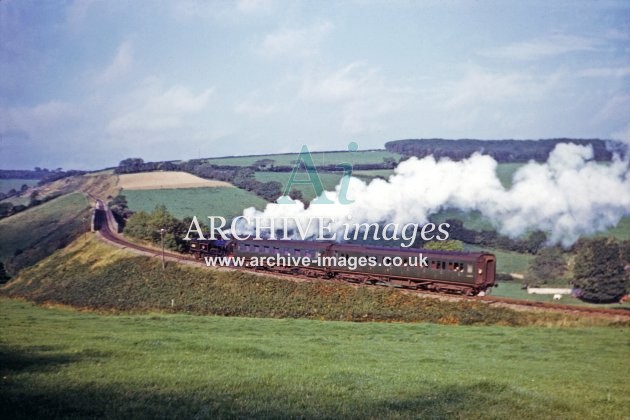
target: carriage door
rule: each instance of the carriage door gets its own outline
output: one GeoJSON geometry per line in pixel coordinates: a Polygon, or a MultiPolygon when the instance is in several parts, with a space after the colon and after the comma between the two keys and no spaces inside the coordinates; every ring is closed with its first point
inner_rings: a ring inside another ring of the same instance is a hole
{"type": "Polygon", "coordinates": [[[488,283],[493,284],[495,281],[495,269],[496,267],[494,258],[486,258],[485,265],[486,265],[485,270],[485,282],[488,283]]]}

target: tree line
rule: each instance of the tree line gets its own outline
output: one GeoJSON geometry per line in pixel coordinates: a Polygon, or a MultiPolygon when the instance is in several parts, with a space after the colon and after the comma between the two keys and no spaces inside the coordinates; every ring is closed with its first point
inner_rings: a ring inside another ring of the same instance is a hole
{"type": "Polygon", "coordinates": [[[57,168],[53,170],[50,170],[46,168],[35,167],[34,170],[10,170],[0,169],[0,179],[18,179],[39,180],[39,185],[72,176],[85,174],[87,171],[75,170],[69,170],[65,171],[61,168],[57,168]]]}
{"type": "Polygon", "coordinates": [[[614,142],[597,139],[575,139],[567,138],[532,140],[488,140],[466,139],[453,140],[436,138],[429,139],[411,139],[390,141],[385,144],[386,150],[408,157],[414,156],[420,158],[432,155],[436,158],[448,157],[453,160],[460,160],[470,157],[473,153],[478,152],[493,157],[497,162],[504,163],[527,162],[531,160],[542,162],[546,161],[551,151],[560,143],[571,143],[579,145],[591,145],[594,153],[594,159],[598,161],[611,161],[613,153],[609,150],[616,147],[614,142]]]}

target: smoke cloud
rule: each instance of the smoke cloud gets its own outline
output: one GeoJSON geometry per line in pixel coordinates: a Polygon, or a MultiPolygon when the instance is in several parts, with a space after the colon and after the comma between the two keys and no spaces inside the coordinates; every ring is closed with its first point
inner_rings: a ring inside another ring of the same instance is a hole
{"type": "MultiPolygon", "coordinates": [[[[412,158],[400,163],[388,180],[374,179],[369,184],[355,177],[350,177],[347,197],[352,203],[343,205],[339,199],[342,182],[334,191],[325,193],[334,204],[313,204],[306,210],[301,202],[290,204],[269,204],[263,212],[251,208],[244,210],[244,216],[278,220],[288,218],[299,220],[306,226],[308,221],[324,218],[332,219],[332,229],[341,229],[344,223],[427,223],[430,216],[444,209],[455,208],[465,211],[478,210],[494,224],[500,233],[513,237],[535,230],[546,231],[551,244],[572,245],[580,236],[591,234],[616,225],[623,216],[630,215],[630,167],[628,159],[615,158],[610,163],[598,163],[593,160],[592,147],[560,143],[550,154],[547,163],[530,162],[522,167],[514,174],[512,186],[508,189],[503,186],[496,174],[497,162],[487,155],[474,154],[470,158],[457,162],[446,159],[437,161],[431,156],[420,159],[412,158]]],[[[251,229],[245,222],[238,226],[239,231],[251,229]]],[[[317,229],[316,223],[310,226],[309,233],[314,235],[317,229]]]]}

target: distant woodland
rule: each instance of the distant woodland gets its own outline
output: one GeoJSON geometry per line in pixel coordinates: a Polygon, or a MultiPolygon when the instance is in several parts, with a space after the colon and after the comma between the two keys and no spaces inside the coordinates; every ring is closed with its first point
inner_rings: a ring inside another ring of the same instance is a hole
{"type": "Polygon", "coordinates": [[[435,139],[411,139],[386,142],[385,147],[388,151],[408,157],[412,156],[421,157],[432,155],[436,158],[446,157],[456,160],[462,160],[477,152],[493,157],[497,162],[504,163],[526,162],[532,160],[542,162],[547,160],[549,154],[558,143],[571,143],[581,145],[592,145],[595,161],[609,161],[613,157],[610,149],[615,143],[598,139],[574,139],[566,138],[535,140],[485,140],[467,139],[451,140],[435,139]]]}
{"type": "Polygon", "coordinates": [[[63,171],[61,167],[53,170],[37,167],[33,170],[12,170],[0,169],[0,179],[19,179],[40,180],[40,184],[42,184],[71,176],[80,175],[85,173],[85,171],[73,170],[63,171]]]}

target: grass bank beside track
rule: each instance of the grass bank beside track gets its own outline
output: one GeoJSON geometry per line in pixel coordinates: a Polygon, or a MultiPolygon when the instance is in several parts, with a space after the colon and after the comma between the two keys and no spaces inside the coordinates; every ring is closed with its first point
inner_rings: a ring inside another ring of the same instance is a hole
{"type": "MultiPolygon", "coordinates": [[[[483,325],[607,325],[616,321],[557,313],[519,312],[474,301],[443,301],[431,298],[423,298],[391,288],[371,287],[359,287],[325,280],[313,282],[295,281],[265,276],[243,271],[226,270],[170,263],[163,271],[159,258],[136,255],[101,242],[93,237],[79,239],[70,246],[57,252],[33,267],[23,270],[19,276],[0,289],[1,294],[14,297],[22,297],[40,303],[55,303],[107,311],[137,312],[158,311],[273,318],[306,318],[326,320],[428,322],[448,324],[483,325]]],[[[626,325],[630,321],[618,321],[626,325]]]]}
{"type": "Polygon", "coordinates": [[[485,326],[457,326],[426,324],[332,322],[309,320],[195,316],[183,314],[108,315],[81,312],[60,307],[39,307],[23,301],[0,298],[0,317],[4,329],[0,339],[0,414],[4,418],[42,417],[185,418],[207,417],[220,418],[408,418],[625,418],[630,401],[629,328],[557,328],[485,326]]]}

